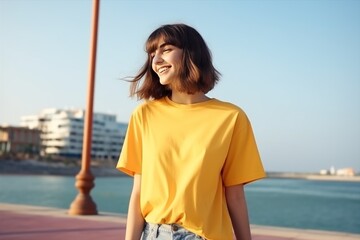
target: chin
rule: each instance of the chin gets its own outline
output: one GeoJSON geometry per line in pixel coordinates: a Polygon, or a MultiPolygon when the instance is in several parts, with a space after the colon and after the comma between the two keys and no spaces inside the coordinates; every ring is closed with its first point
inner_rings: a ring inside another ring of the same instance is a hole
{"type": "Polygon", "coordinates": [[[161,85],[165,85],[163,86],[168,85],[171,84],[169,82],[165,80],[166,81],[162,81],[160,78],[160,81],[159,81],[161,85]]]}

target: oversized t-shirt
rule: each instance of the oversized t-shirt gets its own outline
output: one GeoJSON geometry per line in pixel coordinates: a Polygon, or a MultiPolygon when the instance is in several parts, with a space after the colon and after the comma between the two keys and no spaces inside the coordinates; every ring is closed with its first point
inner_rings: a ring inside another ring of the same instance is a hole
{"type": "Polygon", "coordinates": [[[195,104],[177,104],[166,97],[159,100],[150,100],[138,106],[134,111],[131,117],[117,168],[130,175],[141,174],[140,208],[144,218],[148,223],[167,224],[176,223],[193,232],[208,239],[224,240],[233,239],[232,227],[225,197],[224,187],[240,184],[245,184],[266,176],[261,162],[251,126],[246,114],[238,107],[232,104],[213,99],[195,104]]]}

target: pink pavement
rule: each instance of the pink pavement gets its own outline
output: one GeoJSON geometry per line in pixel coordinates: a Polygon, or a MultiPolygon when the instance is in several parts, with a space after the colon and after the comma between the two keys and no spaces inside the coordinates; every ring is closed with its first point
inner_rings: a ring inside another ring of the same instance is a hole
{"type": "Polygon", "coordinates": [[[35,215],[37,214],[24,214],[5,211],[1,211],[0,235],[0,239],[13,240],[60,240],[69,239],[80,240],[85,239],[90,240],[109,239],[107,240],[124,239],[125,229],[125,225],[113,222],[97,221],[68,217],[70,218],[35,215]]]}
{"type": "MultiPolygon", "coordinates": [[[[70,239],[79,240],[125,240],[125,227],[126,221],[125,216],[116,214],[106,213],[100,213],[99,215],[87,216],[74,216],[68,215],[66,209],[60,209],[22,205],[0,203],[0,240],[66,240],[70,239]]],[[[253,240],[318,240],[322,239],[333,240],[351,240],[360,239],[360,235],[343,233],[305,230],[280,228],[257,226],[252,226],[253,240]]]]}

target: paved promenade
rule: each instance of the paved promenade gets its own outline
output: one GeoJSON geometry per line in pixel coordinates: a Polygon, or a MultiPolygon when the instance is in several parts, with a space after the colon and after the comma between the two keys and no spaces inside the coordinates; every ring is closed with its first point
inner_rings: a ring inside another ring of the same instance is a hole
{"type": "MultiPolygon", "coordinates": [[[[117,214],[103,213],[93,216],[71,216],[67,214],[67,210],[52,208],[0,203],[0,240],[65,240],[69,239],[84,240],[124,240],[126,217],[117,214]]],[[[360,235],[331,232],[304,230],[257,226],[252,225],[253,240],[324,240],[360,240],[360,235]]]]}

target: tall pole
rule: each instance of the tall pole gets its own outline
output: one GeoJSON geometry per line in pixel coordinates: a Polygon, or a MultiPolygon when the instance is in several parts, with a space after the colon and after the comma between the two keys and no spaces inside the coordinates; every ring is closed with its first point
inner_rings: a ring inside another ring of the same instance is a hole
{"type": "Polygon", "coordinates": [[[97,47],[98,20],[99,16],[99,0],[93,0],[92,27],[89,72],[88,86],[87,99],[87,107],[85,111],[85,115],[83,139],[82,159],[81,164],[81,168],[80,172],[76,176],[76,181],[75,185],[78,189],[80,191],[70,206],[69,213],[71,215],[97,215],[97,209],[96,205],[92,199],[90,195],[90,191],[94,186],[94,177],[90,171],[91,151],[92,133],[93,111],[94,90],[95,80],[96,53],[97,47]]]}

